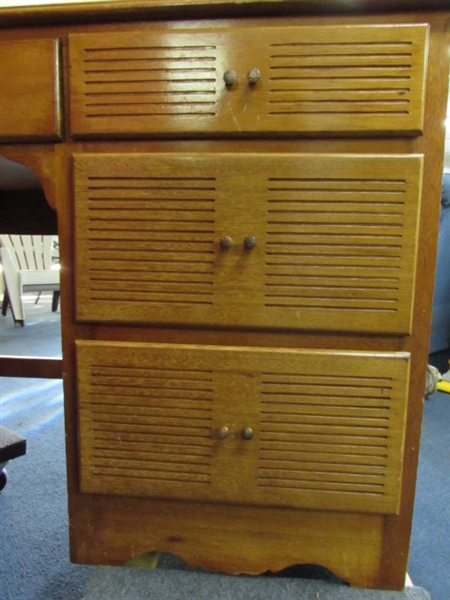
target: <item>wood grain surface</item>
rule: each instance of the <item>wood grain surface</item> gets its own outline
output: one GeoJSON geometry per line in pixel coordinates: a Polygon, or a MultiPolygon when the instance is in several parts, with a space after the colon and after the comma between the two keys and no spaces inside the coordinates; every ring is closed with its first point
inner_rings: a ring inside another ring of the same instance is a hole
{"type": "Polygon", "coordinates": [[[59,47],[57,39],[44,39],[40,40],[16,41],[0,41],[0,86],[1,90],[0,101],[0,140],[59,140],[61,135],[60,91],[59,86],[59,47]]]}

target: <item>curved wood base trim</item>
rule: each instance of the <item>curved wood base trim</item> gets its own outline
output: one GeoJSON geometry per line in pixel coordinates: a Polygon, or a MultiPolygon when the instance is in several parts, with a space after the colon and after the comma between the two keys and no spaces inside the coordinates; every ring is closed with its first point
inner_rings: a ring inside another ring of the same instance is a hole
{"type": "MultiPolygon", "coordinates": [[[[47,202],[52,209],[56,210],[55,177],[55,161],[54,148],[53,144],[31,145],[0,145],[0,155],[9,160],[18,163],[18,168],[15,174],[17,180],[11,189],[29,189],[33,179],[32,175],[36,175],[42,186],[47,202]],[[32,171],[32,174],[28,173],[24,170],[20,169],[21,164],[32,171]],[[21,181],[22,174],[25,180],[23,181],[24,187],[22,188],[21,181]]],[[[8,169],[14,167],[14,165],[8,165],[7,160],[2,163],[3,172],[2,177],[8,176],[8,169]]],[[[39,183],[36,180],[36,188],[39,183]]]]}
{"type": "Polygon", "coordinates": [[[111,499],[105,496],[80,495],[72,499],[71,538],[72,560],[79,563],[123,565],[131,559],[149,552],[160,551],[174,554],[193,567],[200,566],[209,571],[219,571],[231,574],[258,574],[268,571],[277,572],[289,566],[301,564],[316,564],[324,567],[340,578],[357,587],[393,589],[389,581],[381,581],[379,576],[383,535],[383,518],[377,515],[349,514],[335,515],[327,512],[297,511],[251,507],[150,501],[136,498],[111,499]]]}

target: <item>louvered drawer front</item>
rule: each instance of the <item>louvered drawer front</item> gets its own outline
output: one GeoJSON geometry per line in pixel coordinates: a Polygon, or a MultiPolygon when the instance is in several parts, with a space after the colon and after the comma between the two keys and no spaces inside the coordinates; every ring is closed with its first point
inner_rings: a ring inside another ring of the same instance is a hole
{"type": "Polygon", "coordinates": [[[408,354],[323,351],[314,352],[274,349],[78,341],[77,349],[80,414],[81,486],[83,492],[172,498],[253,504],[396,513],[400,488],[408,370],[408,354]],[[247,440],[242,433],[249,428],[252,433],[247,440]]]}
{"type": "Polygon", "coordinates": [[[426,25],[322,26],[249,27],[230,29],[207,29],[197,33],[185,30],[120,32],[69,35],[71,75],[70,98],[72,134],[76,136],[104,135],[109,136],[133,135],[152,136],[160,133],[241,135],[246,132],[298,135],[311,132],[334,136],[338,132],[417,134],[422,131],[425,62],[428,29],[426,25]],[[255,68],[260,71],[260,79],[251,85],[247,74],[255,68]],[[236,82],[227,86],[223,75],[228,71],[235,71],[236,82]]]}
{"type": "Polygon", "coordinates": [[[145,154],[75,155],[76,265],[76,293],[77,319],[83,321],[261,327],[402,333],[410,332],[414,286],[417,222],[422,164],[420,156],[294,155],[240,154],[201,155],[145,154]],[[248,235],[256,237],[256,247],[249,250],[243,246],[248,235]],[[229,236],[233,246],[224,251],[219,242],[229,236]]]}

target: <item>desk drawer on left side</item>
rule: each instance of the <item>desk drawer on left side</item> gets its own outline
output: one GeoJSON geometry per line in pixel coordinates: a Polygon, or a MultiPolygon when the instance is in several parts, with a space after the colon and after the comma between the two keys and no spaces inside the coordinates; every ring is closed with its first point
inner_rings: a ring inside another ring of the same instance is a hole
{"type": "Polygon", "coordinates": [[[0,43],[0,60],[1,64],[0,75],[0,141],[56,141],[61,139],[61,126],[59,76],[59,41],[55,39],[39,39],[39,40],[5,41],[0,43]]]}

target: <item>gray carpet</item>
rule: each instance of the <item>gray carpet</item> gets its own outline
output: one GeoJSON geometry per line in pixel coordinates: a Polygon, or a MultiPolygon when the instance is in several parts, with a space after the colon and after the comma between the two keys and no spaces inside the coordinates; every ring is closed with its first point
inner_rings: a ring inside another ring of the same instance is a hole
{"type": "Polygon", "coordinates": [[[51,308],[51,294],[43,294],[36,305],[35,300],[35,294],[27,294],[24,301],[25,327],[16,327],[9,308],[6,316],[0,315],[0,354],[7,355],[61,357],[61,317],[60,312],[52,313],[51,308]]]}
{"type": "Polygon", "coordinates": [[[160,569],[150,570],[135,568],[118,568],[104,567],[96,570],[89,580],[83,600],[300,600],[430,600],[430,596],[421,588],[408,588],[403,592],[386,592],[357,589],[326,581],[285,578],[240,576],[236,577],[219,574],[202,573],[171,569],[160,569]]]}
{"type": "Polygon", "coordinates": [[[58,380],[0,378],[1,424],[27,438],[27,454],[9,462],[6,468],[8,472],[8,483],[0,495],[0,600],[80,600],[93,568],[72,565],[69,558],[65,464],[62,383],[58,380]]]}

